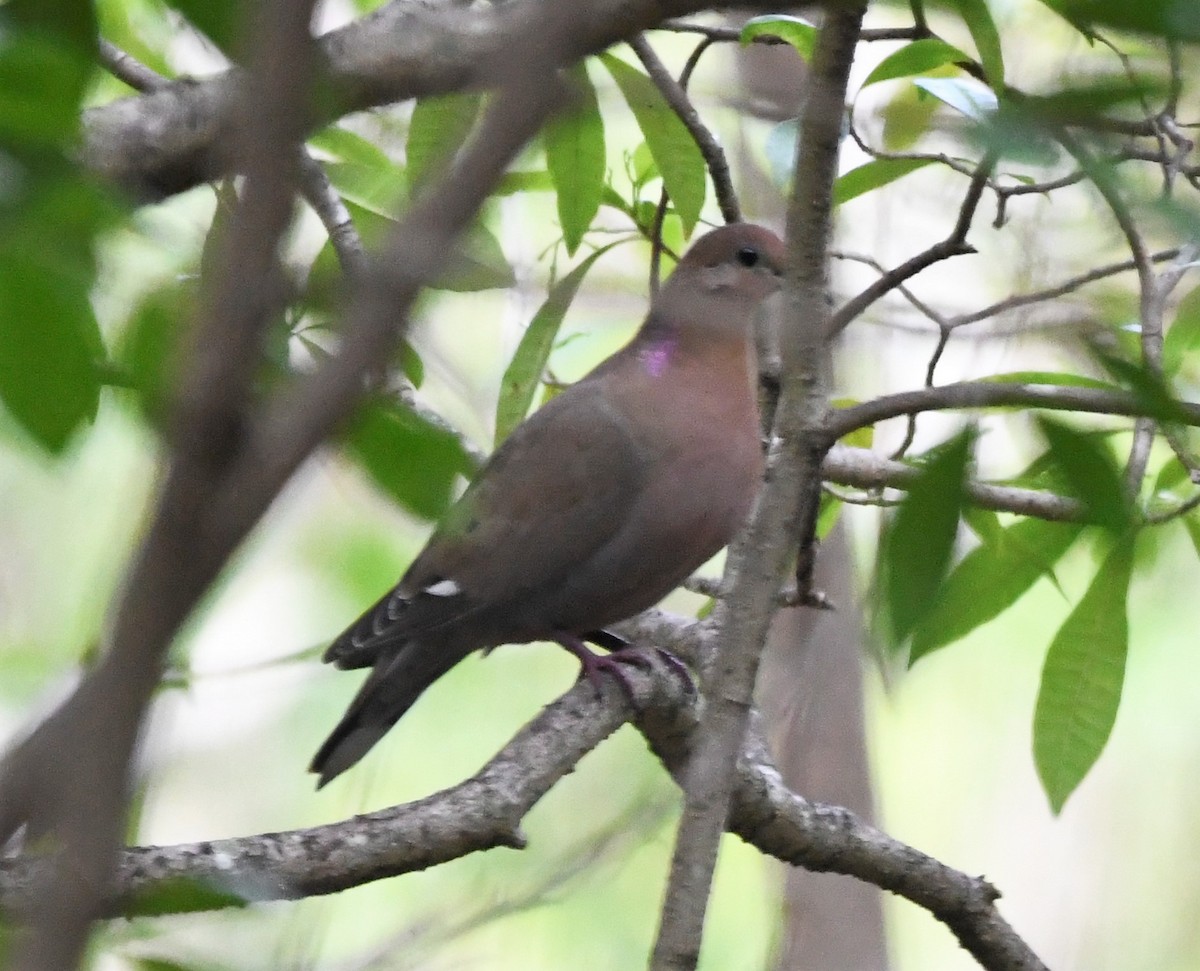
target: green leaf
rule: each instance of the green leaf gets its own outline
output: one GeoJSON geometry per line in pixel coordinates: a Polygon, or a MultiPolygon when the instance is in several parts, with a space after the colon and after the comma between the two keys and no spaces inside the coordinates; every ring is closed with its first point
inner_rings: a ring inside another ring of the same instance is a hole
{"type": "Polygon", "coordinates": [[[1165,336],[1163,350],[1163,367],[1166,374],[1173,376],[1179,373],[1184,364],[1190,359],[1195,362],[1196,353],[1200,348],[1200,287],[1196,287],[1180,300],[1174,319],[1165,336]]]}
{"type": "Polygon", "coordinates": [[[1187,0],[1140,0],[1133,2],[1126,0],[1042,0],[1043,4],[1062,16],[1089,38],[1094,36],[1093,27],[1110,27],[1173,40],[1192,41],[1200,40],[1200,14],[1195,5],[1187,0]]]}
{"type": "Polygon", "coordinates": [[[990,86],[998,92],[1003,90],[1005,75],[1000,36],[985,0],[951,0],[952,5],[956,8],[966,25],[978,50],[985,75],[990,86]]]}
{"type": "Polygon", "coordinates": [[[397,402],[376,398],[368,402],[358,413],[344,439],[347,449],[381,489],[407,510],[426,519],[437,519],[449,506],[456,478],[472,472],[472,462],[456,435],[435,425],[397,402]]]}
{"type": "Polygon", "coordinates": [[[609,71],[633,113],[661,175],[666,189],[688,235],[693,231],[703,207],[707,186],[707,172],[703,156],[688,130],[669,106],[649,77],[610,54],[600,54],[599,58],[609,71]]]}
{"type": "Polygon", "coordinates": [[[1181,517],[1185,528],[1196,552],[1198,557],[1200,557],[1200,514],[1194,511],[1181,517]]]}
{"type": "Polygon", "coordinates": [[[963,522],[985,544],[1000,542],[1004,534],[1004,528],[1001,524],[998,514],[990,510],[974,506],[966,506],[963,511],[963,522]]]}
{"type": "MultiPolygon", "coordinates": [[[[92,69],[91,63],[57,37],[44,32],[26,31],[6,35],[0,24],[0,142],[23,152],[28,149],[64,146],[76,137],[79,128],[80,102],[92,69]]],[[[11,174],[6,172],[5,179],[11,184],[11,174]]]]}
{"type": "Polygon", "coordinates": [[[838,177],[834,187],[834,204],[840,205],[860,195],[864,194],[898,179],[929,164],[930,159],[874,159],[838,177]]]}
{"type": "Polygon", "coordinates": [[[211,881],[181,877],[156,884],[149,889],[137,892],[123,910],[124,916],[145,916],[154,917],[231,908],[244,908],[248,902],[247,896],[218,885],[211,881]]]}
{"type": "Polygon", "coordinates": [[[998,107],[998,101],[991,89],[972,78],[919,78],[913,82],[916,86],[974,121],[981,122],[988,122],[998,107]]]}
{"type": "Polygon", "coordinates": [[[884,543],[882,568],[891,633],[897,645],[903,642],[933,607],[950,565],[958,524],[965,501],[965,484],[975,432],[969,427],[931,454],[894,515],[884,543]]]}
{"type": "Polygon", "coordinates": [[[1036,767],[1052,808],[1056,815],[1098,758],[1111,733],[1121,697],[1128,643],[1126,602],[1134,561],[1132,540],[1126,537],[1112,548],[1089,587],[1056,634],[1047,654],[1033,721],[1033,748],[1036,767]]]}
{"type": "Polygon", "coordinates": [[[1128,76],[1124,72],[1115,74],[1101,74],[1091,78],[1045,94],[1012,96],[1006,99],[1004,106],[1027,121],[1054,126],[1094,123],[1107,113],[1124,106],[1136,111],[1143,101],[1155,101],[1167,96],[1169,92],[1163,78],[1147,75],[1128,76]]]}
{"type": "MultiPolygon", "coordinates": [[[[155,0],[124,0],[119,3],[97,2],[95,11],[98,22],[98,34],[162,76],[171,76],[172,68],[165,50],[166,44],[160,44],[161,39],[171,28],[165,18],[156,17],[153,30],[146,30],[147,10],[155,0]]],[[[75,6],[74,0],[67,0],[75,6]]]]}
{"type": "MultiPolygon", "coordinates": [[[[868,425],[851,431],[842,437],[839,442],[851,447],[869,449],[873,447],[875,426],[868,425]]],[[[860,399],[849,397],[841,397],[831,400],[830,405],[835,408],[847,408],[855,406],[861,403],[860,399]]]]}
{"type": "Polygon", "coordinates": [[[815,536],[818,541],[825,540],[839,520],[844,504],[841,500],[824,492],[820,497],[815,536]]]}
{"type": "Polygon", "coordinates": [[[27,253],[8,248],[0,254],[0,399],[15,419],[47,450],[58,454],[81,425],[94,419],[98,407],[100,382],[95,364],[104,357],[100,332],[89,301],[90,279],[65,271],[61,265],[48,264],[45,255],[31,248],[27,253]]]}
{"type": "Polygon", "coordinates": [[[863,87],[884,81],[921,74],[945,65],[970,60],[968,56],[958,48],[937,38],[923,38],[906,45],[893,53],[880,62],[863,83],[863,87]]]}
{"type": "Polygon", "coordinates": [[[779,37],[793,46],[805,60],[811,62],[818,29],[811,23],[799,17],[776,14],[769,14],[750,19],[743,27],[739,38],[742,45],[747,45],[759,36],[765,35],[779,37]]]}
{"type": "Polygon", "coordinates": [[[635,148],[628,158],[628,169],[633,186],[639,190],[652,180],[661,176],[647,142],[641,141],[635,148]]]}
{"type": "Polygon", "coordinates": [[[1177,456],[1171,456],[1161,467],[1156,477],[1153,492],[1158,493],[1171,493],[1178,486],[1191,481],[1189,473],[1177,456]]]}
{"type": "Polygon", "coordinates": [[[901,152],[910,148],[929,130],[939,104],[937,100],[912,85],[898,86],[893,96],[879,109],[883,122],[882,136],[884,149],[894,152],[901,152]]]}
{"type": "Polygon", "coordinates": [[[550,191],[554,190],[554,184],[549,172],[544,170],[530,170],[509,172],[502,176],[493,195],[506,196],[525,192],[550,191]]]}
{"type": "Polygon", "coordinates": [[[407,169],[413,196],[435,178],[454,157],[466,140],[478,115],[482,102],[480,94],[468,93],[421,98],[417,99],[410,122],[406,147],[407,169]]]}
{"type": "Polygon", "coordinates": [[[368,168],[385,169],[396,169],[395,162],[377,145],[362,135],[333,123],[309,138],[309,144],[323,152],[343,161],[353,162],[368,168]]]}
{"type": "Polygon", "coordinates": [[[1118,532],[1126,530],[1132,522],[1132,514],[1119,468],[1107,446],[1098,436],[1081,432],[1057,420],[1044,416],[1037,416],[1038,426],[1048,445],[1050,458],[1061,473],[1071,493],[1084,504],[1088,521],[1118,532]]]}
{"type": "Polygon", "coordinates": [[[574,254],[599,209],[601,194],[604,185],[606,160],[604,126],[595,91],[589,80],[584,64],[580,63],[568,73],[575,99],[568,114],[546,125],[543,136],[548,169],[557,194],[557,209],[568,254],[574,254]]]}
{"type": "Polygon", "coordinates": [[[1118,386],[1089,376],[1064,372],[1036,371],[1026,371],[1010,372],[988,376],[980,380],[987,382],[1061,386],[1084,387],[1115,391],[1121,390],[1118,386]]]}
{"type": "Polygon", "coordinates": [[[949,575],[931,609],[926,612],[915,629],[909,659],[910,665],[935,650],[956,641],[997,616],[1024,595],[1040,577],[1048,574],[1082,531],[1082,524],[1050,522],[1026,518],[1002,530],[998,536],[968,553],[949,575]]]}
{"type": "Polygon", "coordinates": [[[161,958],[138,957],[132,960],[132,967],[139,971],[212,971],[213,966],[182,963],[171,959],[161,958]]]}
{"type": "Polygon", "coordinates": [[[1108,352],[1094,349],[1094,357],[1108,372],[1132,392],[1147,415],[1165,421],[1187,421],[1187,415],[1183,413],[1171,390],[1163,378],[1140,361],[1134,362],[1108,352]]]}
{"type": "Polygon", "coordinates": [[[429,287],[456,292],[475,292],[491,289],[501,289],[513,286],[516,278],[497,237],[481,223],[477,222],[462,234],[454,252],[448,259],[443,271],[429,287]]]}
{"type": "MultiPolygon", "coordinates": [[[[429,284],[430,288],[461,292],[470,292],[511,287],[515,281],[514,273],[496,236],[478,221],[461,236],[453,253],[448,257],[440,275],[429,284]]],[[[332,243],[326,243],[311,266],[305,292],[306,308],[326,311],[333,309],[342,284],[342,270],[332,243]]],[[[344,203],[366,247],[370,249],[397,225],[395,220],[345,198],[344,203]]]]}
{"type": "Polygon", "coordinates": [[[374,143],[358,134],[334,125],[326,128],[310,139],[309,143],[321,153],[331,157],[332,161],[323,162],[323,166],[331,182],[342,197],[382,215],[389,216],[398,211],[407,199],[407,183],[403,170],[374,143]]]}
{"type": "Polygon", "coordinates": [[[189,284],[177,288],[160,290],[152,293],[143,301],[134,314],[117,353],[117,360],[130,375],[144,413],[154,422],[162,419],[170,390],[174,386],[181,336],[186,332],[190,308],[194,306],[195,288],[189,284]]]}
{"type": "Polygon", "coordinates": [[[598,258],[617,244],[611,243],[591,254],[569,273],[555,284],[527,328],[502,379],[497,408],[495,444],[499,445],[526,417],[543,374],[561,324],[584,278],[598,258]]]}
{"type": "Polygon", "coordinates": [[[225,54],[236,60],[240,55],[240,35],[242,28],[242,13],[245,5],[233,0],[165,0],[167,5],[180,12],[195,27],[211,40],[225,54]]]}
{"type": "Polygon", "coordinates": [[[84,60],[90,63],[95,56],[98,30],[94,6],[91,0],[8,0],[0,9],[5,25],[6,34],[10,25],[28,33],[21,42],[39,34],[54,37],[64,46],[72,49],[84,60]]]}

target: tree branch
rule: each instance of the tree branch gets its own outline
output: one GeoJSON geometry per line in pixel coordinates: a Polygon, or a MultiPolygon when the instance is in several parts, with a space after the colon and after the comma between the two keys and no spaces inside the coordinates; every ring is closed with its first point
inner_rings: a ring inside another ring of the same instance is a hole
{"type": "Polygon", "coordinates": [[[631,37],[629,43],[668,104],[690,133],[706,162],[714,187],[719,208],[727,224],[741,220],[740,208],[732,184],[730,169],[723,148],[702,120],[689,99],[684,86],[673,77],[643,36],[631,37]]]}
{"type": "MultiPolygon", "coordinates": [[[[394,0],[373,12],[318,39],[319,57],[324,73],[322,96],[311,106],[310,131],[348,113],[419,96],[494,87],[511,70],[514,50],[522,50],[543,28],[543,0],[516,0],[503,4],[466,5],[435,0],[394,0]]],[[[237,94],[245,85],[245,74],[234,68],[204,79],[178,79],[152,92],[94,108],[85,113],[82,156],[87,168],[141,200],[157,200],[234,171],[234,157],[229,154],[227,134],[235,128],[237,94]]],[[[695,13],[711,5],[699,0],[598,0],[578,8],[570,37],[556,53],[555,67],[564,66],[659,24],[664,18],[695,13]]],[[[736,0],[726,6],[765,7],[759,0],[736,0]]]]}
{"type": "MultiPolygon", "coordinates": [[[[979,382],[962,382],[931,388],[926,388],[884,396],[855,406],[834,410],[827,428],[833,437],[840,438],[857,429],[889,419],[923,411],[1002,407],[1029,407],[1130,417],[1149,416],[1153,409],[1133,394],[1089,388],[979,382]]],[[[1200,427],[1200,404],[1176,400],[1172,420],[1200,427]]]]}
{"type": "Polygon", "coordinates": [[[980,162],[973,175],[953,229],[947,237],[882,276],[860,293],[845,303],[832,317],[829,324],[831,336],[838,334],[873,303],[888,292],[929,266],[954,256],[974,253],[975,249],[965,241],[984,189],[990,177],[995,161],[994,156],[987,156],[980,162]]]}
{"type": "MultiPolygon", "coordinates": [[[[480,850],[525,845],[519,823],[542,796],[586,754],[631,717],[673,774],[681,775],[698,728],[698,699],[667,665],[656,662],[654,671],[630,669],[634,704],[609,680],[600,696],[584,681],[547,707],[472,778],[424,799],[327,825],[287,832],[158,847],[125,849],[101,908],[107,917],[136,911],[139,903],[185,880],[216,892],[213,897],[197,900],[198,909],[212,909],[238,898],[253,901],[293,899],[329,893],[421,869],[480,850]]],[[[984,881],[958,872],[872,828],[844,809],[808,803],[783,785],[756,726],[740,752],[728,829],[764,852],[792,864],[819,871],[850,874],[897,893],[930,910],[949,927],[985,968],[997,971],[1043,968],[1037,958],[995,911],[997,892],[984,881]]],[[[685,656],[696,657],[695,623],[654,611],[624,626],[641,632],[640,641],[668,644],[685,656]]],[[[44,861],[37,858],[0,859],[0,910],[24,912],[44,861]]]]}
{"type": "Polygon", "coordinates": [[[0,843],[24,822],[35,835],[51,834],[62,850],[36,889],[33,928],[21,941],[12,966],[25,971],[74,968],[85,942],[97,888],[104,885],[120,839],[132,756],[146,705],[159,678],[161,654],[204,588],[213,580],[231,549],[206,534],[217,486],[240,453],[264,328],[283,300],[276,248],[291,215],[295,161],[313,61],[309,24],[312,3],[275,1],[256,8],[249,76],[254,79],[255,98],[233,106],[242,120],[229,149],[246,176],[241,196],[222,235],[202,288],[198,321],[190,337],[191,353],[169,431],[170,464],[146,538],[129,572],[112,623],[112,648],[63,705],[0,763],[0,843]]]}
{"type": "MultiPolygon", "coordinates": [[[[784,292],[787,326],[781,334],[782,382],[765,484],[748,525],[732,548],[725,573],[730,596],[721,601],[713,618],[720,635],[717,657],[704,670],[703,685],[707,702],[697,749],[687,768],[685,808],[674,850],[662,920],[651,961],[652,971],[690,971],[697,964],[719,837],[727,822],[737,757],[744,741],[759,659],[784,573],[798,545],[810,549],[820,492],[819,463],[829,444],[819,427],[827,408],[828,249],[831,232],[832,198],[849,73],[866,4],[846,4],[830,11],[815,48],[807,101],[801,118],[794,189],[787,222],[791,264],[784,292]]],[[[809,592],[801,581],[800,597],[809,592]]]]}
{"type": "Polygon", "coordinates": [[[72,855],[49,876],[40,894],[38,931],[30,936],[21,969],[70,968],[83,942],[96,888],[103,887],[120,831],[129,766],[146,703],[158,681],[162,655],[185,617],[300,462],[353,409],[376,362],[388,359],[391,343],[403,328],[405,311],[511,159],[558,99],[552,70],[573,21],[566,12],[547,8],[537,31],[512,52],[515,66],[497,80],[502,87],[471,145],[447,178],[409,212],[384,256],[394,262],[367,272],[339,353],[260,410],[250,391],[261,363],[261,330],[282,301],[278,281],[277,241],[290,219],[312,48],[305,6],[279,0],[263,9],[275,32],[256,54],[254,99],[246,98],[247,122],[235,129],[246,176],[242,197],[206,281],[201,316],[171,428],[172,460],[145,539],[130,569],[112,626],[112,647],[69,699],[0,763],[0,842],[27,820],[34,835],[55,832],[72,855]]]}
{"type": "MultiPolygon", "coordinates": [[[[956,328],[974,323],[1042,302],[1050,301],[1074,292],[1086,284],[1137,268],[1136,260],[1130,259],[1101,266],[1068,279],[1057,285],[1023,294],[1016,294],[975,311],[959,314],[947,319],[948,327],[956,328]]],[[[1180,252],[1177,247],[1150,254],[1149,259],[1155,263],[1176,259],[1180,252]]]]}
{"type": "MultiPolygon", "coordinates": [[[[867,449],[854,448],[838,444],[831,449],[822,466],[822,474],[826,480],[863,489],[905,488],[921,474],[916,466],[884,458],[867,449]]],[[[1053,521],[1081,521],[1084,517],[1084,509],[1078,500],[1042,491],[1005,486],[970,480],[966,485],[967,500],[973,505],[995,511],[1013,513],[1053,521]]]]}

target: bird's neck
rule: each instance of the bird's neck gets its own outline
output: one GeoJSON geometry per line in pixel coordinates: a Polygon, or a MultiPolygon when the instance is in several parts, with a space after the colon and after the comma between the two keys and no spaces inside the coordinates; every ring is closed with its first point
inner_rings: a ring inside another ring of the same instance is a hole
{"type": "Polygon", "coordinates": [[[680,355],[680,344],[679,335],[665,330],[661,330],[655,333],[646,334],[639,340],[636,355],[638,361],[643,371],[652,377],[659,377],[667,371],[680,355]]]}
{"type": "Polygon", "coordinates": [[[657,378],[689,359],[710,357],[727,360],[736,367],[742,367],[756,355],[750,334],[731,328],[716,327],[680,326],[658,314],[651,314],[628,349],[633,352],[642,371],[650,377],[657,378]]]}

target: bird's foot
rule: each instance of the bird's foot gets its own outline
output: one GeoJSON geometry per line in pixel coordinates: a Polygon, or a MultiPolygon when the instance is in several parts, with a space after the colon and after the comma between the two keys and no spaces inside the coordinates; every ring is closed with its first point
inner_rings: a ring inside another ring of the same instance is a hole
{"type": "Polygon", "coordinates": [[[622,665],[649,666],[650,662],[643,656],[627,648],[609,655],[599,655],[588,648],[581,638],[570,634],[560,634],[557,638],[557,642],[576,657],[581,663],[580,678],[586,677],[593,687],[598,697],[602,692],[601,675],[605,672],[611,673],[631,703],[635,702],[635,693],[633,685],[622,665]]]}
{"type": "MultiPolygon", "coordinates": [[[[580,678],[586,677],[592,684],[598,696],[602,692],[600,675],[606,671],[612,674],[631,703],[635,700],[634,688],[623,667],[627,665],[651,670],[654,665],[647,653],[612,635],[613,639],[620,641],[621,646],[613,648],[609,655],[599,655],[588,648],[582,639],[573,635],[561,634],[557,641],[581,662],[580,678]]],[[[683,681],[688,692],[695,692],[695,685],[687,668],[679,658],[665,649],[655,648],[655,652],[667,667],[683,681]]],[[[596,641],[594,635],[589,634],[587,639],[596,641]]]]}

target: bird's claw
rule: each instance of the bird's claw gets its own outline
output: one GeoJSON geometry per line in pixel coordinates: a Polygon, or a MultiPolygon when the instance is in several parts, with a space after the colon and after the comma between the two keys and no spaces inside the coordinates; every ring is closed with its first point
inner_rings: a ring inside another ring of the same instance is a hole
{"type": "MultiPolygon", "coordinates": [[[[623,669],[624,664],[649,670],[653,668],[654,662],[644,650],[627,646],[606,655],[598,655],[588,648],[581,639],[569,636],[561,636],[558,641],[580,661],[581,667],[579,679],[586,677],[599,697],[602,692],[601,674],[605,672],[611,673],[631,703],[635,702],[635,690],[633,684],[623,669]]],[[[661,648],[654,648],[654,652],[673,673],[681,679],[689,694],[696,691],[695,685],[687,668],[680,659],[670,652],[661,648]]]]}
{"type": "Polygon", "coordinates": [[[696,685],[687,666],[678,656],[663,648],[655,648],[655,652],[664,663],[682,682],[688,694],[696,694],[697,690],[696,685]]]}
{"type": "Polygon", "coordinates": [[[586,659],[578,654],[581,664],[580,679],[586,677],[592,685],[597,697],[602,695],[602,685],[601,674],[606,671],[611,673],[631,704],[635,702],[636,698],[634,686],[621,665],[630,664],[637,666],[650,666],[648,659],[640,656],[625,655],[621,653],[608,655],[598,655],[589,651],[586,659]]]}

